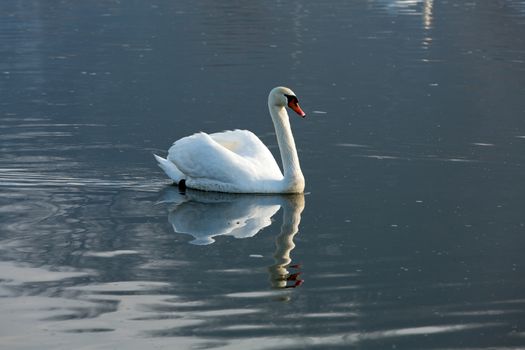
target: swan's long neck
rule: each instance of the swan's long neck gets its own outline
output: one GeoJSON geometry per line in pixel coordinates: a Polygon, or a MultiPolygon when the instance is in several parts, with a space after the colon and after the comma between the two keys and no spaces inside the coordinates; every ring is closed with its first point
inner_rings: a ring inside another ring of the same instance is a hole
{"type": "Polygon", "coordinates": [[[304,188],[304,177],[301,170],[297,151],[291,129],[288,114],[284,107],[269,105],[270,113],[273,121],[277,139],[281,156],[283,166],[284,178],[285,182],[289,184],[291,192],[302,192],[304,188]]]}

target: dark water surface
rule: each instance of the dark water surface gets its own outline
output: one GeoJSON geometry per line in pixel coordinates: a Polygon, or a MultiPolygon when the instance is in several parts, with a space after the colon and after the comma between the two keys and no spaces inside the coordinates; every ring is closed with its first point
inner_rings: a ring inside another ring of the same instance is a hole
{"type": "Polygon", "coordinates": [[[0,2],[0,346],[4,349],[395,349],[520,349],[525,345],[525,1],[516,0],[480,1],[386,0],[326,1],[5,1],[0,2]],[[308,119],[293,118],[292,124],[307,185],[305,196],[238,196],[191,192],[181,195],[155,164],[152,153],[163,154],[174,140],[193,132],[243,128],[253,130],[278,154],[265,100],[270,89],[283,83],[297,92],[308,119]]]}

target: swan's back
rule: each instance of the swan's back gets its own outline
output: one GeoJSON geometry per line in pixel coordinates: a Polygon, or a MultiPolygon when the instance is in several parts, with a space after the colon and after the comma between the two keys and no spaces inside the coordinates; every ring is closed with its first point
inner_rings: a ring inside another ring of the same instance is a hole
{"type": "Polygon", "coordinates": [[[210,134],[210,136],[213,140],[229,150],[239,155],[239,156],[249,158],[255,163],[257,163],[259,168],[258,171],[264,169],[268,172],[273,175],[277,174],[282,175],[278,165],[272,154],[263,142],[253,133],[247,130],[238,130],[231,130],[218,133],[210,134]]]}

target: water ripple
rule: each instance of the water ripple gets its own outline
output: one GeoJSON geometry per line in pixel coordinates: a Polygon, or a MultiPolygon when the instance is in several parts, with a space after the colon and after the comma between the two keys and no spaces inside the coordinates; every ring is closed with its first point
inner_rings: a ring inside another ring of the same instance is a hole
{"type": "Polygon", "coordinates": [[[37,173],[34,169],[12,168],[4,168],[0,170],[0,187],[12,188],[15,187],[34,187],[38,188],[49,187],[83,187],[117,189],[133,189],[141,191],[145,191],[156,192],[165,186],[165,181],[160,181],[157,179],[146,179],[142,177],[119,176],[115,175],[115,178],[91,178],[77,177],[73,175],[63,175],[49,172],[43,173],[37,173]],[[130,179],[122,180],[122,177],[130,177],[130,179]]]}

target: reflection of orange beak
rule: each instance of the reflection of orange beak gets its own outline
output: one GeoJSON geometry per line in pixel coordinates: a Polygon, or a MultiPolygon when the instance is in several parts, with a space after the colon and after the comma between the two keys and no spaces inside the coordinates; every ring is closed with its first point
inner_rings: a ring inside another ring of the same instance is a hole
{"type": "Polygon", "coordinates": [[[292,102],[287,105],[300,116],[304,118],[306,115],[306,113],[302,110],[297,102],[292,102]]]}

